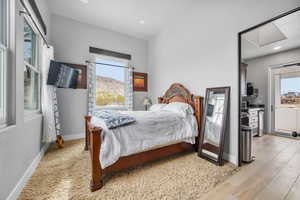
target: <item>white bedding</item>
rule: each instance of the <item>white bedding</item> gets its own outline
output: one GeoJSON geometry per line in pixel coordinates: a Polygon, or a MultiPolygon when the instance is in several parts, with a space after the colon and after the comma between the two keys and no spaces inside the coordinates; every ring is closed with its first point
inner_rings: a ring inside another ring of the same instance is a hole
{"type": "Polygon", "coordinates": [[[183,118],[180,114],[167,111],[119,111],[122,113],[127,114],[137,119],[136,122],[132,124],[114,129],[107,129],[106,125],[100,118],[92,117],[91,122],[92,125],[103,128],[102,135],[102,140],[100,154],[100,160],[102,168],[105,168],[113,164],[121,157],[130,155],[147,150],[154,147],[170,143],[174,143],[184,141],[193,144],[195,143],[195,138],[198,134],[197,122],[194,115],[189,115],[183,118]]]}

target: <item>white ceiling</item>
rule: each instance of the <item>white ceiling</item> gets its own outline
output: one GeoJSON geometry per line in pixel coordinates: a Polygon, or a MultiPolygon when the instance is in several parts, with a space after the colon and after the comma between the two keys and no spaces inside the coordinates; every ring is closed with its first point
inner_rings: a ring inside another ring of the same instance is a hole
{"type": "Polygon", "coordinates": [[[242,59],[249,59],[267,55],[273,54],[291,49],[300,48],[300,11],[294,13],[279,19],[268,24],[264,26],[258,28],[247,33],[242,36],[242,59]],[[274,49],[274,47],[282,47],[279,49],[274,49]]]}
{"type": "Polygon", "coordinates": [[[87,4],[81,2],[81,0],[47,0],[48,5],[49,3],[50,11],[54,14],[66,17],[85,23],[105,28],[111,30],[127,34],[138,38],[147,39],[156,34],[163,29],[166,24],[174,22],[180,14],[186,12],[193,4],[197,0],[121,0],[88,0],[87,4]],[[140,20],[144,20],[145,24],[140,24],[140,20]]]}

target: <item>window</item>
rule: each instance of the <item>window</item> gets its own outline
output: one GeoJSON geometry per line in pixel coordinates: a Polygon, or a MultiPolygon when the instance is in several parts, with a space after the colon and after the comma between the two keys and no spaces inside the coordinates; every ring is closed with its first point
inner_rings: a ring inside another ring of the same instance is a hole
{"type": "Polygon", "coordinates": [[[293,105],[300,106],[300,77],[293,77],[291,78],[282,78],[281,81],[281,104],[293,105]]]}
{"type": "Polygon", "coordinates": [[[7,4],[7,0],[0,0],[0,127],[5,126],[7,122],[7,105],[6,101],[7,95],[7,79],[6,81],[7,73],[7,55],[8,47],[7,40],[8,42],[7,35],[8,28],[7,17],[7,13],[8,8],[7,4]]]}
{"type": "Polygon", "coordinates": [[[38,46],[39,42],[38,37],[29,24],[25,19],[24,22],[24,106],[25,110],[30,111],[38,111],[40,107],[40,74],[38,64],[38,46]]]}
{"type": "Polygon", "coordinates": [[[125,91],[126,83],[125,85],[126,72],[125,63],[114,61],[110,61],[102,59],[97,59],[95,62],[109,64],[105,65],[97,64],[96,67],[96,106],[101,107],[106,106],[104,107],[116,108],[125,107],[125,91]],[[114,67],[107,65],[117,65],[125,67],[114,67]]]}

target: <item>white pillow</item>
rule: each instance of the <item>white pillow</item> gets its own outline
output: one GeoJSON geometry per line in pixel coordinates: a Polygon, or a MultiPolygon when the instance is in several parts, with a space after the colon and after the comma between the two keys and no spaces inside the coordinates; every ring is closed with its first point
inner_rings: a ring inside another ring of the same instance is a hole
{"type": "Polygon", "coordinates": [[[164,110],[174,112],[182,115],[183,117],[187,117],[189,115],[194,114],[194,110],[191,105],[187,104],[188,103],[176,102],[171,102],[173,103],[166,104],[166,106],[162,109],[164,110]]]}
{"type": "Polygon", "coordinates": [[[150,108],[149,110],[152,111],[159,111],[163,109],[166,105],[167,104],[153,104],[150,108]]]}

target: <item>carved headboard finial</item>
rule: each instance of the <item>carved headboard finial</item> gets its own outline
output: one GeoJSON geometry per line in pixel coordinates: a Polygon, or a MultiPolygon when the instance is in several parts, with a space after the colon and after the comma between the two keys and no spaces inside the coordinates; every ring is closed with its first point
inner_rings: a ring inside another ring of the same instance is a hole
{"type": "Polygon", "coordinates": [[[164,103],[168,103],[172,101],[173,98],[173,101],[180,101],[188,103],[192,103],[193,101],[193,96],[189,91],[188,89],[187,89],[182,85],[178,83],[175,83],[170,86],[170,87],[165,93],[163,97],[160,97],[159,102],[164,103]]]}

